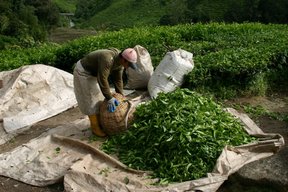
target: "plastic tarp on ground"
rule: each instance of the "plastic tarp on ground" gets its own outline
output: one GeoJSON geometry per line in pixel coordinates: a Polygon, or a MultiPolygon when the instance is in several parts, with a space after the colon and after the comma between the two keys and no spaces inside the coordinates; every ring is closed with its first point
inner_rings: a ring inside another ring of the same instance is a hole
{"type": "Polygon", "coordinates": [[[179,192],[201,190],[199,191],[211,192],[216,191],[224,181],[228,179],[228,176],[240,169],[243,165],[259,159],[271,156],[277,152],[284,144],[283,136],[276,134],[269,134],[263,133],[259,127],[246,115],[229,108],[227,110],[238,118],[246,125],[245,128],[249,134],[259,137],[258,142],[236,147],[225,147],[222,153],[219,157],[216,163],[215,168],[211,173],[207,173],[207,177],[195,180],[171,184],[164,187],[152,185],[154,180],[148,178],[149,172],[137,171],[127,167],[115,159],[99,150],[99,146],[102,142],[96,141],[92,142],[88,140],[91,135],[88,119],[80,119],[70,124],[64,125],[54,128],[25,144],[16,148],[12,151],[0,154],[0,175],[8,177],[36,186],[44,186],[64,181],[65,191],[70,192],[108,192],[112,191],[123,192],[133,191],[134,192],[154,192],[159,191],[164,192],[179,192]]]}
{"type": "Polygon", "coordinates": [[[33,65],[27,65],[13,70],[0,72],[0,80],[2,80],[3,87],[0,90],[0,118],[2,122],[0,125],[0,144],[5,143],[19,133],[33,124],[42,120],[49,118],[77,105],[77,102],[74,94],[73,75],[62,70],[49,66],[41,64],[37,64],[33,65]]]}

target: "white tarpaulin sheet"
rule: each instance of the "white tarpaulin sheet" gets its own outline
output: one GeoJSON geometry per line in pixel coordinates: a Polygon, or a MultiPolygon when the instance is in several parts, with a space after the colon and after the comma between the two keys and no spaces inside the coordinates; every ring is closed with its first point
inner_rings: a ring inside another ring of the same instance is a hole
{"type": "Polygon", "coordinates": [[[207,177],[195,180],[172,184],[164,187],[152,185],[153,180],[147,177],[148,172],[137,171],[130,169],[115,159],[99,150],[99,142],[96,141],[92,142],[89,140],[91,133],[88,119],[77,120],[70,124],[64,125],[54,128],[29,142],[16,148],[12,151],[0,154],[0,175],[8,177],[36,186],[45,186],[64,180],[65,191],[70,192],[108,192],[112,191],[123,192],[157,192],[173,192],[179,192],[200,190],[207,192],[215,192],[228,177],[231,174],[237,171],[244,165],[253,161],[273,155],[285,144],[282,136],[278,134],[265,134],[261,130],[247,115],[239,113],[233,109],[226,109],[231,113],[241,120],[245,124],[245,128],[249,134],[259,137],[259,141],[251,144],[235,147],[225,147],[223,150],[216,163],[215,168],[211,173],[207,173],[207,177]]]}
{"type": "Polygon", "coordinates": [[[28,65],[9,71],[4,71],[0,72],[0,80],[2,80],[3,87],[0,90],[0,118],[2,122],[0,125],[0,145],[6,142],[24,129],[35,123],[56,115],[72,107],[78,105],[74,94],[73,79],[73,75],[69,73],[47,65],[39,64],[28,65]]]}

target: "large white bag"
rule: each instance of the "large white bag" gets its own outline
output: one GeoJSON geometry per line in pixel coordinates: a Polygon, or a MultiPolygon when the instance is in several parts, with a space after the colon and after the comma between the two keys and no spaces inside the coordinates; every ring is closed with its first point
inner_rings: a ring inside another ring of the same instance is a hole
{"type": "Polygon", "coordinates": [[[135,45],[134,49],[137,53],[138,58],[137,59],[137,70],[135,70],[131,68],[126,69],[126,74],[128,78],[128,81],[126,85],[125,86],[126,89],[138,89],[147,88],[148,81],[149,81],[151,76],[152,76],[154,68],[153,67],[150,55],[146,48],[143,47],[139,45],[135,45]]]}
{"type": "Polygon", "coordinates": [[[193,54],[184,50],[180,49],[179,49],[172,52],[167,52],[166,54],[160,63],[155,70],[150,79],[148,83],[148,90],[151,97],[152,98],[156,98],[159,92],[170,92],[175,90],[176,88],[181,86],[184,80],[184,76],[190,72],[191,72],[194,67],[193,54]]]}

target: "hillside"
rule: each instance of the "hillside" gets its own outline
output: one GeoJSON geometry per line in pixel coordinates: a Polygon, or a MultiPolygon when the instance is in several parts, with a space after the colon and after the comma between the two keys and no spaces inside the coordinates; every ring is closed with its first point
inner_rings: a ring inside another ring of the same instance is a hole
{"type": "Polygon", "coordinates": [[[120,0],[118,1],[113,1],[110,6],[103,10],[99,12],[89,19],[81,24],[81,27],[85,27],[84,28],[92,26],[93,28],[100,29],[116,29],[126,27],[137,26],[150,25],[154,25],[158,24],[162,16],[169,10],[169,6],[160,2],[162,1],[155,1],[145,0],[141,1],[127,0],[120,0]]]}
{"type": "Polygon", "coordinates": [[[53,3],[56,4],[60,11],[60,12],[73,13],[75,12],[76,8],[77,0],[52,0],[53,3]]]}
{"type": "Polygon", "coordinates": [[[284,0],[274,1],[226,0],[217,0],[213,1],[199,0],[188,1],[184,0],[96,0],[58,0],[36,1],[17,1],[17,5],[14,0],[4,0],[0,5],[1,12],[0,15],[0,49],[4,49],[15,43],[20,46],[32,46],[34,42],[42,42],[47,40],[47,34],[57,27],[68,27],[83,28],[95,31],[118,30],[135,27],[145,26],[174,25],[186,23],[205,23],[214,22],[237,23],[257,22],[266,24],[270,23],[279,24],[288,24],[288,1],[284,0]]]}
{"type": "Polygon", "coordinates": [[[272,23],[288,23],[287,16],[288,2],[283,0],[277,1],[257,1],[241,0],[237,1],[225,0],[217,0],[213,1],[199,0],[188,1],[184,0],[110,0],[103,1],[101,0],[85,1],[81,1],[72,0],[68,1],[60,0],[53,0],[60,7],[66,5],[68,7],[74,4],[74,9],[70,8],[66,8],[69,10],[75,10],[75,16],[74,21],[77,27],[86,28],[92,28],[96,30],[117,30],[129,27],[136,27],[145,25],[173,25],[181,23],[216,22],[234,22],[241,23],[249,21],[249,22],[272,23]]]}

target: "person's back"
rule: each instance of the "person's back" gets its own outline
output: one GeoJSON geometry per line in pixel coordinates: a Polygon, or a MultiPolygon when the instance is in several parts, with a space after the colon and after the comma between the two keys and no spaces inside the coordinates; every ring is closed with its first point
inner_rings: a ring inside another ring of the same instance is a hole
{"type": "Polygon", "coordinates": [[[111,68],[113,64],[113,60],[114,61],[120,60],[118,58],[120,52],[119,50],[115,48],[110,48],[112,49],[102,49],[91,52],[81,59],[80,61],[82,65],[85,70],[90,72],[92,76],[97,76],[99,71],[105,70],[103,69],[105,68],[111,68]]]}

